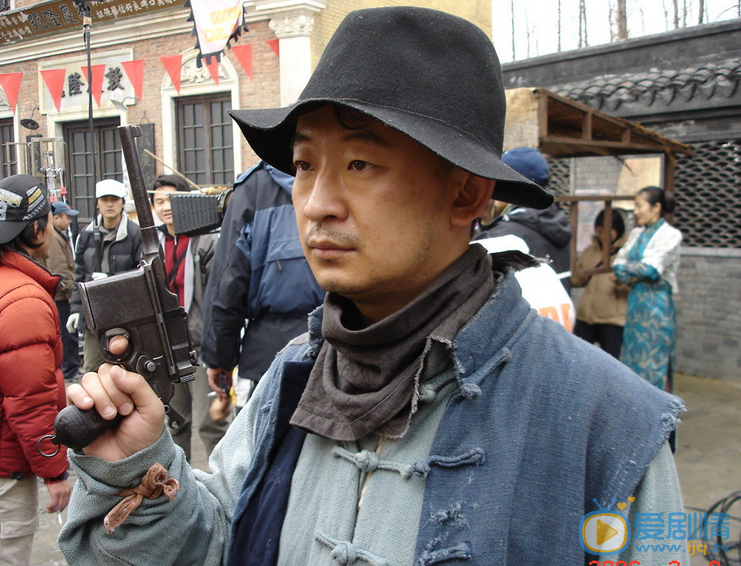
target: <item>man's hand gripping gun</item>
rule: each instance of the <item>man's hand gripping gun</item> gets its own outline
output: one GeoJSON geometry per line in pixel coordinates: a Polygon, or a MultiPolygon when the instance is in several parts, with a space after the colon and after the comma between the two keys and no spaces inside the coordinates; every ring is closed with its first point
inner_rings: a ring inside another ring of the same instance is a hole
{"type": "MultiPolygon", "coordinates": [[[[142,375],[164,404],[171,428],[179,428],[184,418],[168,404],[172,397],[174,384],[193,380],[198,361],[187,327],[187,316],[176,295],[167,288],[164,265],[134,138],[141,135],[140,127],[125,125],[118,128],[140,225],[143,246],[141,261],[137,269],[98,280],[78,284],[82,305],[88,328],[95,332],[100,340],[102,356],[107,362],[120,365],[128,370],[142,375]],[[114,356],[107,349],[109,339],[118,335],[125,335],[129,342],[128,350],[119,356],[114,356]]],[[[93,409],[83,411],[74,406],[68,406],[57,415],[51,443],[81,450],[108,430],[115,428],[123,417],[119,415],[111,420],[105,420],[93,409]]]]}

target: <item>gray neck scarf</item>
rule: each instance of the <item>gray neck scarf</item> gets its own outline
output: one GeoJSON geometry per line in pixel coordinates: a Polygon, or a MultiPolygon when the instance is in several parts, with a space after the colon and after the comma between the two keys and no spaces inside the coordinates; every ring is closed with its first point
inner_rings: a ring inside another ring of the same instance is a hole
{"type": "Polygon", "coordinates": [[[383,320],[360,330],[362,317],[352,302],[334,293],[327,293],[323,309],[322,333],[325,339],[299,404],[290,421],[292,425],[329,439],[344,441],[357,440],[372,432],[379,432],[395,439],[406,434],[411,416],[416,409],[418,382],[432,337],[450,343],[461,327],[467,323],[493,293],[495,285],[491,259],[480,245],[473,245],[445,271],[434,282],[425,292],[404,308],[383,320]]]}

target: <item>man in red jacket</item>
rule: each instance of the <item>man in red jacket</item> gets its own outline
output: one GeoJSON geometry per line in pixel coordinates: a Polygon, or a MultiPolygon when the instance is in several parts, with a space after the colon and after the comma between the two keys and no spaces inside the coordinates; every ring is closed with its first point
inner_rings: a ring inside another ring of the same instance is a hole
{"type": "Polygon", "coordinates": [[[38,497],[37,476],[43,479],[51,499],[46,512],[62,511],[67,505],[72,491],[67,479],[66,449],[62,448],[52,457],[42,457],[37,447],[40,438],[52,433],[55,415],[66,405],[64,381],[60,367],[63,353],[59,330],[59,319],[53,296],[61,277],[53,275],[38,263],[48,257],[54,230],[46,190],[33,176],[16,175],[0,180],[0,534],[0,564],[29,565],[34,534],[38,527],[38,497]]]}

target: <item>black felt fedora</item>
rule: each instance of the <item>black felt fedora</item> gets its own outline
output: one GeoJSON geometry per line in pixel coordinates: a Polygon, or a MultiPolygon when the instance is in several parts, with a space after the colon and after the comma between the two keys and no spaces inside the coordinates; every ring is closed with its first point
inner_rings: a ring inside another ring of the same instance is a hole
{"type": "Polygon", "coordinates": [[[357,110],[405,134],[458,167],[482,177],[497,180],[495,195],[498,200],[544,209],[554,201],[552,195],[501,162],[506,105],[499,61],[491,42],[484,32],[468,21],[439,11],[410,7],[392,7],[354,11],[345,18],[328,44],[306,87],[295,104],[281,109],[237,110],[229,112],[258,156],[281,171],[293,174],[291,143],[297,117],[325,104],[332,103],[357,110]]]}

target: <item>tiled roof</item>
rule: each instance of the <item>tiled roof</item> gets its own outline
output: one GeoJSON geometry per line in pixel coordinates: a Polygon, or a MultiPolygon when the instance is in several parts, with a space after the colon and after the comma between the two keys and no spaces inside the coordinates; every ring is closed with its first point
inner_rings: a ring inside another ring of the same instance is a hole
{"type": "Polygon", "coordinates": [[[600,110],[615,111],[624,103],[640,103],[648,107],[658,105],[668,106],[676,99],[687,102],[700,96],[704,101],[714,97],[730,98],[735,94],[741,81],[741,59],[732,59],[718,64],[708,63],[679,70],[650,71],[642,73],[619,75],[605,75],[588,81],[563,85],[553,90],[559,94],[589,105],[600,110]]]}

